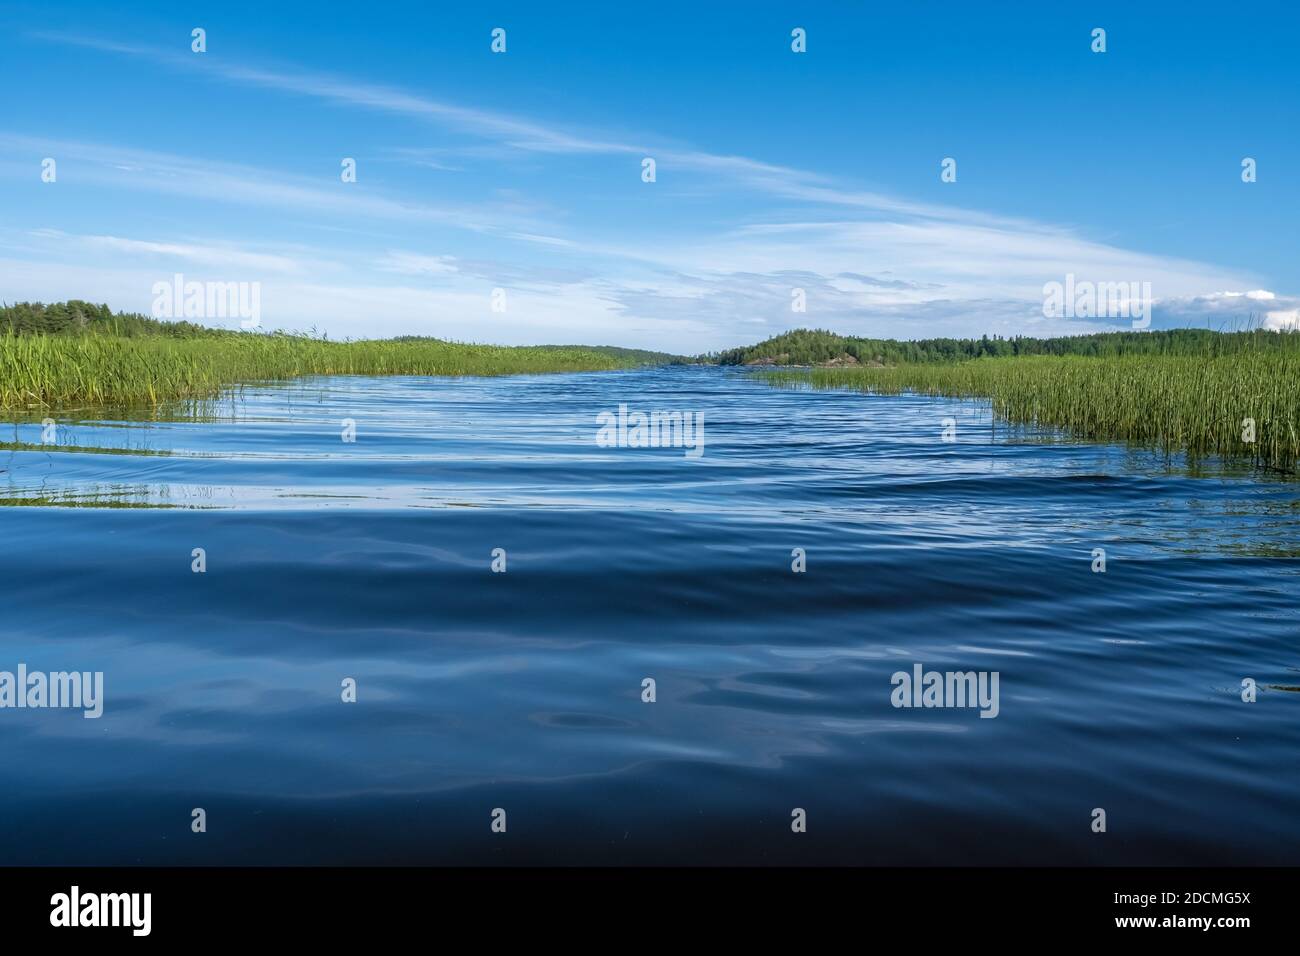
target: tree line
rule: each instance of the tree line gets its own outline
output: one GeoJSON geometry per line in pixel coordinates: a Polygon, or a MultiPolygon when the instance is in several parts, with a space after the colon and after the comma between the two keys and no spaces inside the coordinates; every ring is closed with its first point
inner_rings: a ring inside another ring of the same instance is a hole
{"type": "Polygon", "coordinates": [[[848,358],[859,364],[899,365],[956,362],[988,356],[1075,355],[1102,357],[1126,355],[1192,355],[1225,354],[1256,349],[1300,349],[1300,334],[1255,329],[1233,332],[1191,329],[1120,331],[1051,338],[984,336],[977,338],[939,338],[905,341],[844,336],[824,330],[797,329],[753,345],[708,354],[701,359],[723,365],[768,364],[793,365],[818,365],[848,358]]]}
{"type": "Polygon", "coordinates": [[[136,313],[114,312],[105,304],[95,304],[80,300],[69,300],[65,302],[47,304],[28,302],[0,305],[0,333],[65,335],[106,334],[130,337],[157,335],[187,338],[225,335],[230,333],[186,321],[163,321],[136,313]]]}

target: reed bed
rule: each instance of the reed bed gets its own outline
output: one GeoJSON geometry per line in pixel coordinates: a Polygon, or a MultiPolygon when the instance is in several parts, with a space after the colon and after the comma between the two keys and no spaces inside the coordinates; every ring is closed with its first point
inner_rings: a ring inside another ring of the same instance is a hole
{"type": "Polygon", "coordinates": [[[995,414],[1008,422],[1057,428],[1084,439],[1129,442],[1198,457],[1211,456],[1241,460],[1295,474],[1300,455],[1297,425],[1300,420],[1300,356],[1290,349],[1197,356],[1142,355],[1100,358],[1077,356],[983,358],[959,363],[803,370],[777,370],[763,374],[775,386],[849,389],[884,395],[907,393],[988,400],[995,414]],[[1253,442],[1246,419],[1254,421],[1253,442]]]}
{"type": "Polygon", "coordinates": [[[197,338],[31,335],[0,334],[0,409],[35,410],[91,406],[126,407],[214,397],[225,386],[282,381],[311,375],[406,375],[473,376],[603,370],[624,367],[628,362],[598,351],[576,347],[508,347],[469,345],[432,340],[333,342],[299,336],[248,333],[197,338]]]}

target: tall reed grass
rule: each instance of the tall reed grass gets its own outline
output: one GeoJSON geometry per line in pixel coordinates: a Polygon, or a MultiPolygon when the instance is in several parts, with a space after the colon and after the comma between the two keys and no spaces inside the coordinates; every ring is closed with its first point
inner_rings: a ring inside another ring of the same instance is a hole
{"type": "Polygon", "coordinates": [[[215,396],[224,386],[286,380],[309,375],[429,375],[450,376],[606,370],[626,366],[618,357],[579,347],[505,347],[457,344],[435,340],[332,342],[300,336],[249,333],[197,338],[90,336],[0,335],[0,408],[33,410],[91,406],[125,407],[215,396]]]}
{"type": "Polygon", "coordinates": [[[1209,456],[1249,460],[1266,467],[1294,473],[1300,460],[1300,355],[1290,349],[1197,356],[1146,355],[1097,358],[1080,356],[985,358],[947,365],[904,365],[895,367],[780,370],[763,373],[775,386],[850,389],[885,395],[904,393],[987,399],[996,415],[1009,422],[1061,428],[1080,438],[1136,443],[1196,457],[1209,456]],[[1254,441],[1249,441],[1248,418],[1254,422],[1254,441]]]}

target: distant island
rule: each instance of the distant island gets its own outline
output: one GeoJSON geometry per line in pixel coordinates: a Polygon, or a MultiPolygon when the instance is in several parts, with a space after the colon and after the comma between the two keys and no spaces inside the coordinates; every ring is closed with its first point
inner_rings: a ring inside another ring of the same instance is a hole
{"type": "Polygon", "coordinates": [[[1049,338],[984,336],[977,338],[937,338],[914,340],[875,339],[840,335],[826,330],[800,329],[783,333],[756,344],[710,354],[706,359],[724,365],[764,366],[873,367],[918,364],[951,363],[980,358],[1021,357],[1036,355],[1110,357],[1129,355],[1205,355],[1234,351],[1300,347],[1300,338],[1289,333],[1249,329],[1238,332],[1220,332],[1208,329],[1183,328],[1170,330],[1118,331],[1049,338]]]}

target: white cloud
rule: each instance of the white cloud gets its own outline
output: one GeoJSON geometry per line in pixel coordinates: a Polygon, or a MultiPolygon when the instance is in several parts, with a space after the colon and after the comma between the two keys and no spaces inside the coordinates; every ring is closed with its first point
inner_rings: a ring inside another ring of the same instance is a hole
{"type": "Polygon", "coordinates": [[[454,256],[434,256],[398,251],[392,251],[376,261],[376,267],[381,270],[410,275],[452,275],[459,272],[454,256]]]}
{"type": "MultiPolygon", "coordinates": [[[[92,38],[42,33],[43,38],[118,53],[234,83],[371,111],[408,116],[486,140],[474,146],[389,147],[385,154],[443,171],[447,155],[490,163],[523,151],[544,163],[546,154],[655,156],[661,166],[702,176],[711,197],[722,184],[758,193],[743,225],[729,227],[716,210],[683,205],[663,233],[641,238],[624,218],[591,200],[586,226],[576,225],[571,212],[514,191],[500,191],[489,201],[431,202],[300,175],[134,149],[0,135],[0,148],[60,157],[60,181],[173,194],[191,200],[291,211],[315,229],[346,234],[335,246],[280,248],[199,237],[81,236],[86,258],[57,265],[82,298],[112,299],[124,276],[151,275],[140,264],[190,263],[277,273],[264,292],[264,312],[286,327],[321,326],[340,336],[420,333],[521,342],[581,340],[695,352],[748,342],[757,334],[810,325],[879,336],[1084,333],[1107,323],[1042,319],[1043,284],[1067,276],[1099,282],[1150,282],[1158,325],[1243,321],[1250,315],[1272,328],[1294,322],[1297,300],[1260,288],[1263,279],[1244,270],[1125,249],[1058,226],[903,198],[846,185],[814,172],[657,140],[574,132],[494,111],[452,104],[400,89],[291,67],[261,68],[92,38]],[[505,317],[483,312],[492,286],[507,287],[511,308],[505,317]],[[430,223],[480,244],[408,234],[430,223]],[[351,240],[363,227],[375,229],[378,248],[359,252],[351,240]],[[808,312],[791,312],[790,289],[806,289],[808,312]]],[[[31,298],[67,298],[45,266],[16,254],[3,263],[5,288],[31,298]]],[[[122,307],[139,308],[140,291],[134,278],[122,307]]]]}
{"type": "Polygon", "coordinates": [[[1288,310],[1276,310],[1265,313],[1263,324],[1264,328],[1277,331],[1285,330],[1290,331],[1300,331],[1300,309],[1293,308],[1288,310]]]}
{"type": "Polygon", "coordinates": [[[287,256],[245,251],[222,245],[143,241],[108,235],[89,235],[85,236],[66,236],[69,240],[90,246],[131,253],[138,257],[153,256],[191,261],[207,265],[244,271],[292,272],[301,270],[301,263],[287,256]]]}
{"type": "MultiPolygon", "coordinates": [[[[397,88],[289,66],[271,69],[236,64],[223,60],[207,60],[200,65],[204,74],[234,82],[372,111],[408,116],[491,139],[516,150],[536,153],[653,156],[662,167],[713,174],[725,181],[744,183],[749,188],[785,198],[882,213],[962,219],[972,214],[953,208],[913,202],[873,192],[837,187],[821,174],[746,157],[678,147],[658,137],[626,141],[560,129],[495,111],[447,103],[397,88]]],[[[141,58],[175,69],[192,70],[201,68],[192,56],[145,46],[57,32],[36,32],[31,35],[39,39],[141,58]]],[[[419,156],[421,151],[407,149],[407,156],[419,156]]]]}
{"type": "Polygon", "coordinates": [[[326,187],[320,178],[284,175],[261,167],[196,159],[170,154],[98,144],[0,134],[0,149],[13,153],[25,152],[59,157],[60,182],[178,195],[192,201],[199,200],[254,206],[260,209],[288,209],[349,220],[389,220],[438,223],[475,232],[505,234],[539,227],[535,219],[516,214],[507,214],[485,203],[433,204],[392,197],[373,187],[326,187]]]}

